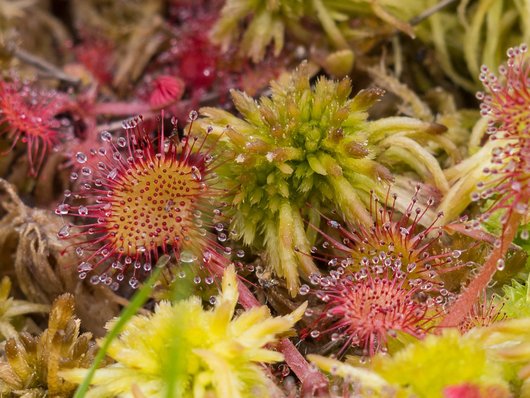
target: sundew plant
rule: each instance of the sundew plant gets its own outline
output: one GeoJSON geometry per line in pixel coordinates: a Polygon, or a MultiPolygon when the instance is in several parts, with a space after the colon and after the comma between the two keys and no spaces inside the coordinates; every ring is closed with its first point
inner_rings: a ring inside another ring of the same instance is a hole
{"type": "Polygon", "coordinates": [[[0,341],[0,397],[119,398],[315,398],[319,397],[512,398],[530,396],[530,177],[530,102],[529,7],[524,0],[306,0],[65,0],[61,1],[12,0],[0,2],[0,341]]]}

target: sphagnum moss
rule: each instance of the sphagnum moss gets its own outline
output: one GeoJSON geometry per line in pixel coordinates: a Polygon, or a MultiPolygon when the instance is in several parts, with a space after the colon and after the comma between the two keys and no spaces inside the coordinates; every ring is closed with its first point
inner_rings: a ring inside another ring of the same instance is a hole
{"type": "Polygon", "coordinates": [[[88,368],[94,358],[96,347],[91,340],[93,336],[89,333],[79,334],[80,322],[74,315],[74,297],[69,294],[65,294],[56,299],[51,309],[48,327],[40,336],[35,337],[25,332],[7,340],[5,347],[5,358],[0,359],[0,397],[45,397],[70,398],[77,385],[64,380],[59,374],[60,371],[70,368],[88,368]]]}
{"type": "Polygon", "coordinates": [[[232,225],[242,237],[245,244],[263,248],[269,264],[279,276],[285,277],[290,293],[296,295],[300,274],[305,277],[318,271],[310,255],[316,232],[311,226],[319,226],[321,208],[338,209],[346,221],[367,226],[373,222],[368,208],[372,191],[380,199],[386,195],[386,185],[394,176],[377,158],[391,151],[393,162],[402,162],[412,169],[426,171],[441,191],[448,190],[447,182],[434,156],[414,139],[416,133],[436,134],[444,131],[443,126],[405,117],[393,117],[372,121],[368,120],[368,109],[378,101],[384,92],[375,88],[362,90],[351,99],[352,85],[348,78],[338,81],[320,77],[312,87],[307,67],[304,63],[289,78],[271,83],[272,96],[255,101],[244,93],[232,91],[233,101],[242,119],[218,108],[201,108],[203,118],[198,121],[199,126],[213,135],[223,136],[218,144],[226,146],[219,152],[227,156],[226,163],[216,171],[228,186],[229,200],[235,208],[232,225]]]}
{"type": "Polygon", "coordinates": [[[22,300],[16,300],[10,297],[11,285],[10,279],[6,276],[2,280],[0,283],[0,338],[3,339],[13,338],[17,336],[16,330],[12,323],[16,317],[32,313],[43,313],[49,311],[49,305],[38,304],[22,300]]]}
{"type": "MultiPolygon", "coordinates": [[[[217,298],[215,307],[208,311],[204,310],[200,298],[194,297],[174,303],[162,302],[157,306],[154,313],[148,316],[136,316],[129,321],[118,338],[111,343],[108,354],[116,363],[96,371],[92,382],[93,386],[86,397],[130,397],[133,389],[140,390],[145,397],[214,397],[221,398],[270,397],[274,387],[259,363],[273,363],[283,360],[283,354],[264,347],[276,341],[279,335],[289,331],[302,316],[306,307],[305,303],[290,314],[280,317],[272,317],[266,306],[255,307],[234,318],[239,294],[234,267],[230,266],[226,271],[222,283],[222,292],[217,298]],[[173,387],[168,393],[168,379],[172,379],[173,387]]],[[[83,369],[74,369],[61,373],[65,378],[73,382],[81,382],[87,371],[83,369]]]]}

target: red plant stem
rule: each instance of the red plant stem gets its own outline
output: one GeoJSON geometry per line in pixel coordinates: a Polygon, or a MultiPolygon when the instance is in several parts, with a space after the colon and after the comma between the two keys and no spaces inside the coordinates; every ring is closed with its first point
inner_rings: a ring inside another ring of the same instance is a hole
{"type": "Polygon", "coordinates": [[[312,368],[294,345],[289,339],[285,338],[280,341],[280,350],[284,355],[286,363],[299,379],[302,383],[300,396],[309,398],[318,397],[329,397],[329,388],[328,381],[323,374],[314,368],[312,368]]]}
{"type": "MultiPolygon", "coordinates": [[[[461,234],[472,238],[477,241],[480,241],[488,243],[493,244],[497,237],[491,233],[481,230],[470,230],[466,228],[465,224],[450,224],[443,227],[447,232],[451,234],[454,232],[460,233],[461,234]]],[[[519,247],[511,242],[509,248],[510,249],[516,249],[519,247]]]]}
{"type": "MultiPolygon", "coordinates": [[[[285,338],[280,341],[280,350],[284,355],[286,363],[302,383],[303,390],[313,394],[319,390],[327,390],[328,382],[324,375],[312,368],[306,360],[290,340],[285,338]]],[[[246,309],[249,309],[253,307],[260,306],[261,304],[243,283],[238,284],[241,305],[246,309]]],[[[315,395],[306,395],[312,397],[315,395]]]]}
{"type": "Polygon", "coordinates": [[[131,115],[140,114],[151,111],[151,107],[149,104],[141,102],[109,102],[107,103],[98,103],[93,106],[93,113],[97,115],[103,114],[107,115],[122,116],[127,116],[131,115]]]}
{"type": "Polygon", "coordinates": [[[239,283],[238,285],[239,295],[239,302],[246,310],[250,309],[254,307],[261,306],[261,304],[247,287],[243,283],[239,283]]]}
{"type": "MultiPolygon", "coordinates": [[[[289,339],[285,338],[280,341],[280,351],[284,355],[285,361],[289,367],[302,383],[302,391],[308,391],[306,395],[302,394],[302,396],[314,397],[317,392],[323,392],[323,396],[327,396],[328,382],[327,378],[321,373],[313,368],[300,353],[289,339]],[[308,395],[310,391],[312,395],[308,395]]],[[[247,310],[262,305],[244,283],[238,283],[239,303],[247,310]]],[[[223,258],[218,261],[214,261],[210,263],[210,270],[219,276],[222,276],[226,265],[223,258]]]]}
{"type": "MultiPolygon", "coordinates": [[[[512,210],[501,238],[502,242],[500,246],[494,248],[478,274],[471,282],[466,289],[458,298],[450,308],[447,314],[439,325],[441,327],[456,327],[463,321],[472,308],[481,293],[485,289],[495,273],[497,269],[497,264],[498,260],[503,259],[517,233],[517,229],[523,217],[524,216],[512,210]]],[[[522,203],[526,203],[528,199],[523,194],[522,203]]]]}

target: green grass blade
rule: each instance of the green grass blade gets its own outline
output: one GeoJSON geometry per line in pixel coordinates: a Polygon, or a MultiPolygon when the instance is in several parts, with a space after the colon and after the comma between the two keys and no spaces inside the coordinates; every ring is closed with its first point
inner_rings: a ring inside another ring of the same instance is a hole
{"type": "Polygon", "coordinates": [[[165,266],[169,261],[169,256],[162,256],[157,263],[154,271],[147,281],[143,285],[137,293],[133,297],[129,304],[124,310],[112,328],[105,337],[92,365],[83,381],[79,386],[76,391],[73,398],[84,398],[97,368],[101,362],[105,357],[107,351],[111,343],[119,334],[129,319],[133,317],[148,299],[155,283],[158,279],[160,274],[165,266]]]}

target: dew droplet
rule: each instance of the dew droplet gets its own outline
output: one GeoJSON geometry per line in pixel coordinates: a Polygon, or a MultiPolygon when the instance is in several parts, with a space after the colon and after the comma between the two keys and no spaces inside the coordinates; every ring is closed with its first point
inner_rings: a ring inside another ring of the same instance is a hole
{"type": "Polygon", "coordinates": [[[407,228],[401,227],[400,228],[400,234],[405,237],[409,235],[409,230],[407,228]]]}
{"type": "Polygon", "coordinates": [[[108,131],[102,131],[100,135],[102,141],[106,142],[110,142],[112,140],[112,136],[110,132],[108,131]]]}
{"type": "Polygon", "coordinates": [[[333,333],[331,336],[331,340],[334,341],[338,341],[341,337],[342,336],[338,333],[333,333]]]}
{"type": "Polygon", "coordinates": [[[191,121],[195,121],[198,117],[198,112],[194,110],[192,110],[191,112],[190,110],[189,116],[189,120],[191,121]]]}
{"type": "Polygon", "coordinates": [[[305,295],[309,293],[310,289],[310,287],[308,285],[304,284],[300,286],[299,290],[299,294],[301,295],[305,295]]]}
{"type": "Polygon", "coordinates": [[[77,152],[75,156],[77,162],[81,164],[85,164],[88,159],[86,155],[87,154],[85,154],[81,152],[77,152]]]}
{"type": "Polygon", "coordinates": [[[196,181],[201,181],[202,179],[202,175],[200,171],[196,166],[192,166],[191,171],[192,179],[196,181]]]}
{"type": "Polygon", "coordinates": [[[214,227],[216,231],[221,232],[224,230],[224,225],[221,223],[216,223],[214,227]]]}
{"type": "Polygon", "coordinates": [[[337,229],[340,228],[340,223],[336,221],[332,220],[330,220],[329,219],[328,224],[331,228],[337,229]]]}
{"type": "Polygon", "coordinates": [[[92,270],[93,268],[91,264],[87,262],[83,262],[79,264],[77,269],[79,273],[80,272],[88,272],[92,270]]]}
{"type": "Polygon", "coordinates": [[[115,179],[118,174],[118,170],[117,168],[113,168],[115,169],[111,170],[107,176],[107,178],[112,180],[115,179]]]}
{"type": "Polygon", "coordinates": [[[193,255],[193,254],[187,251],[183,251],[180,255],[180,261],[184,263],[191,263],[197,260],[197,256],[193,255]]]}
{"type": "Polygon", "coordinates": [[[129,284],[133,289],[137,289],[139,285],[139,281],[135,277],[131,277],[129,280],[129,284]]]}
{"type": "Polygon", "coordinates": [[[62,204],[58,206],[56,210],[56,214],[64,215],[68,214],[68,213],[70,209],[70,205],[68,204],[62,204]]]}
{"type": "Polygon", "coordinates": [[[70,228],[72,228],[68,225],[63,225],[65,226],[61,227],[57,234],[59,238],[64,238],[68,237],[70,233],[70,228]]]}

